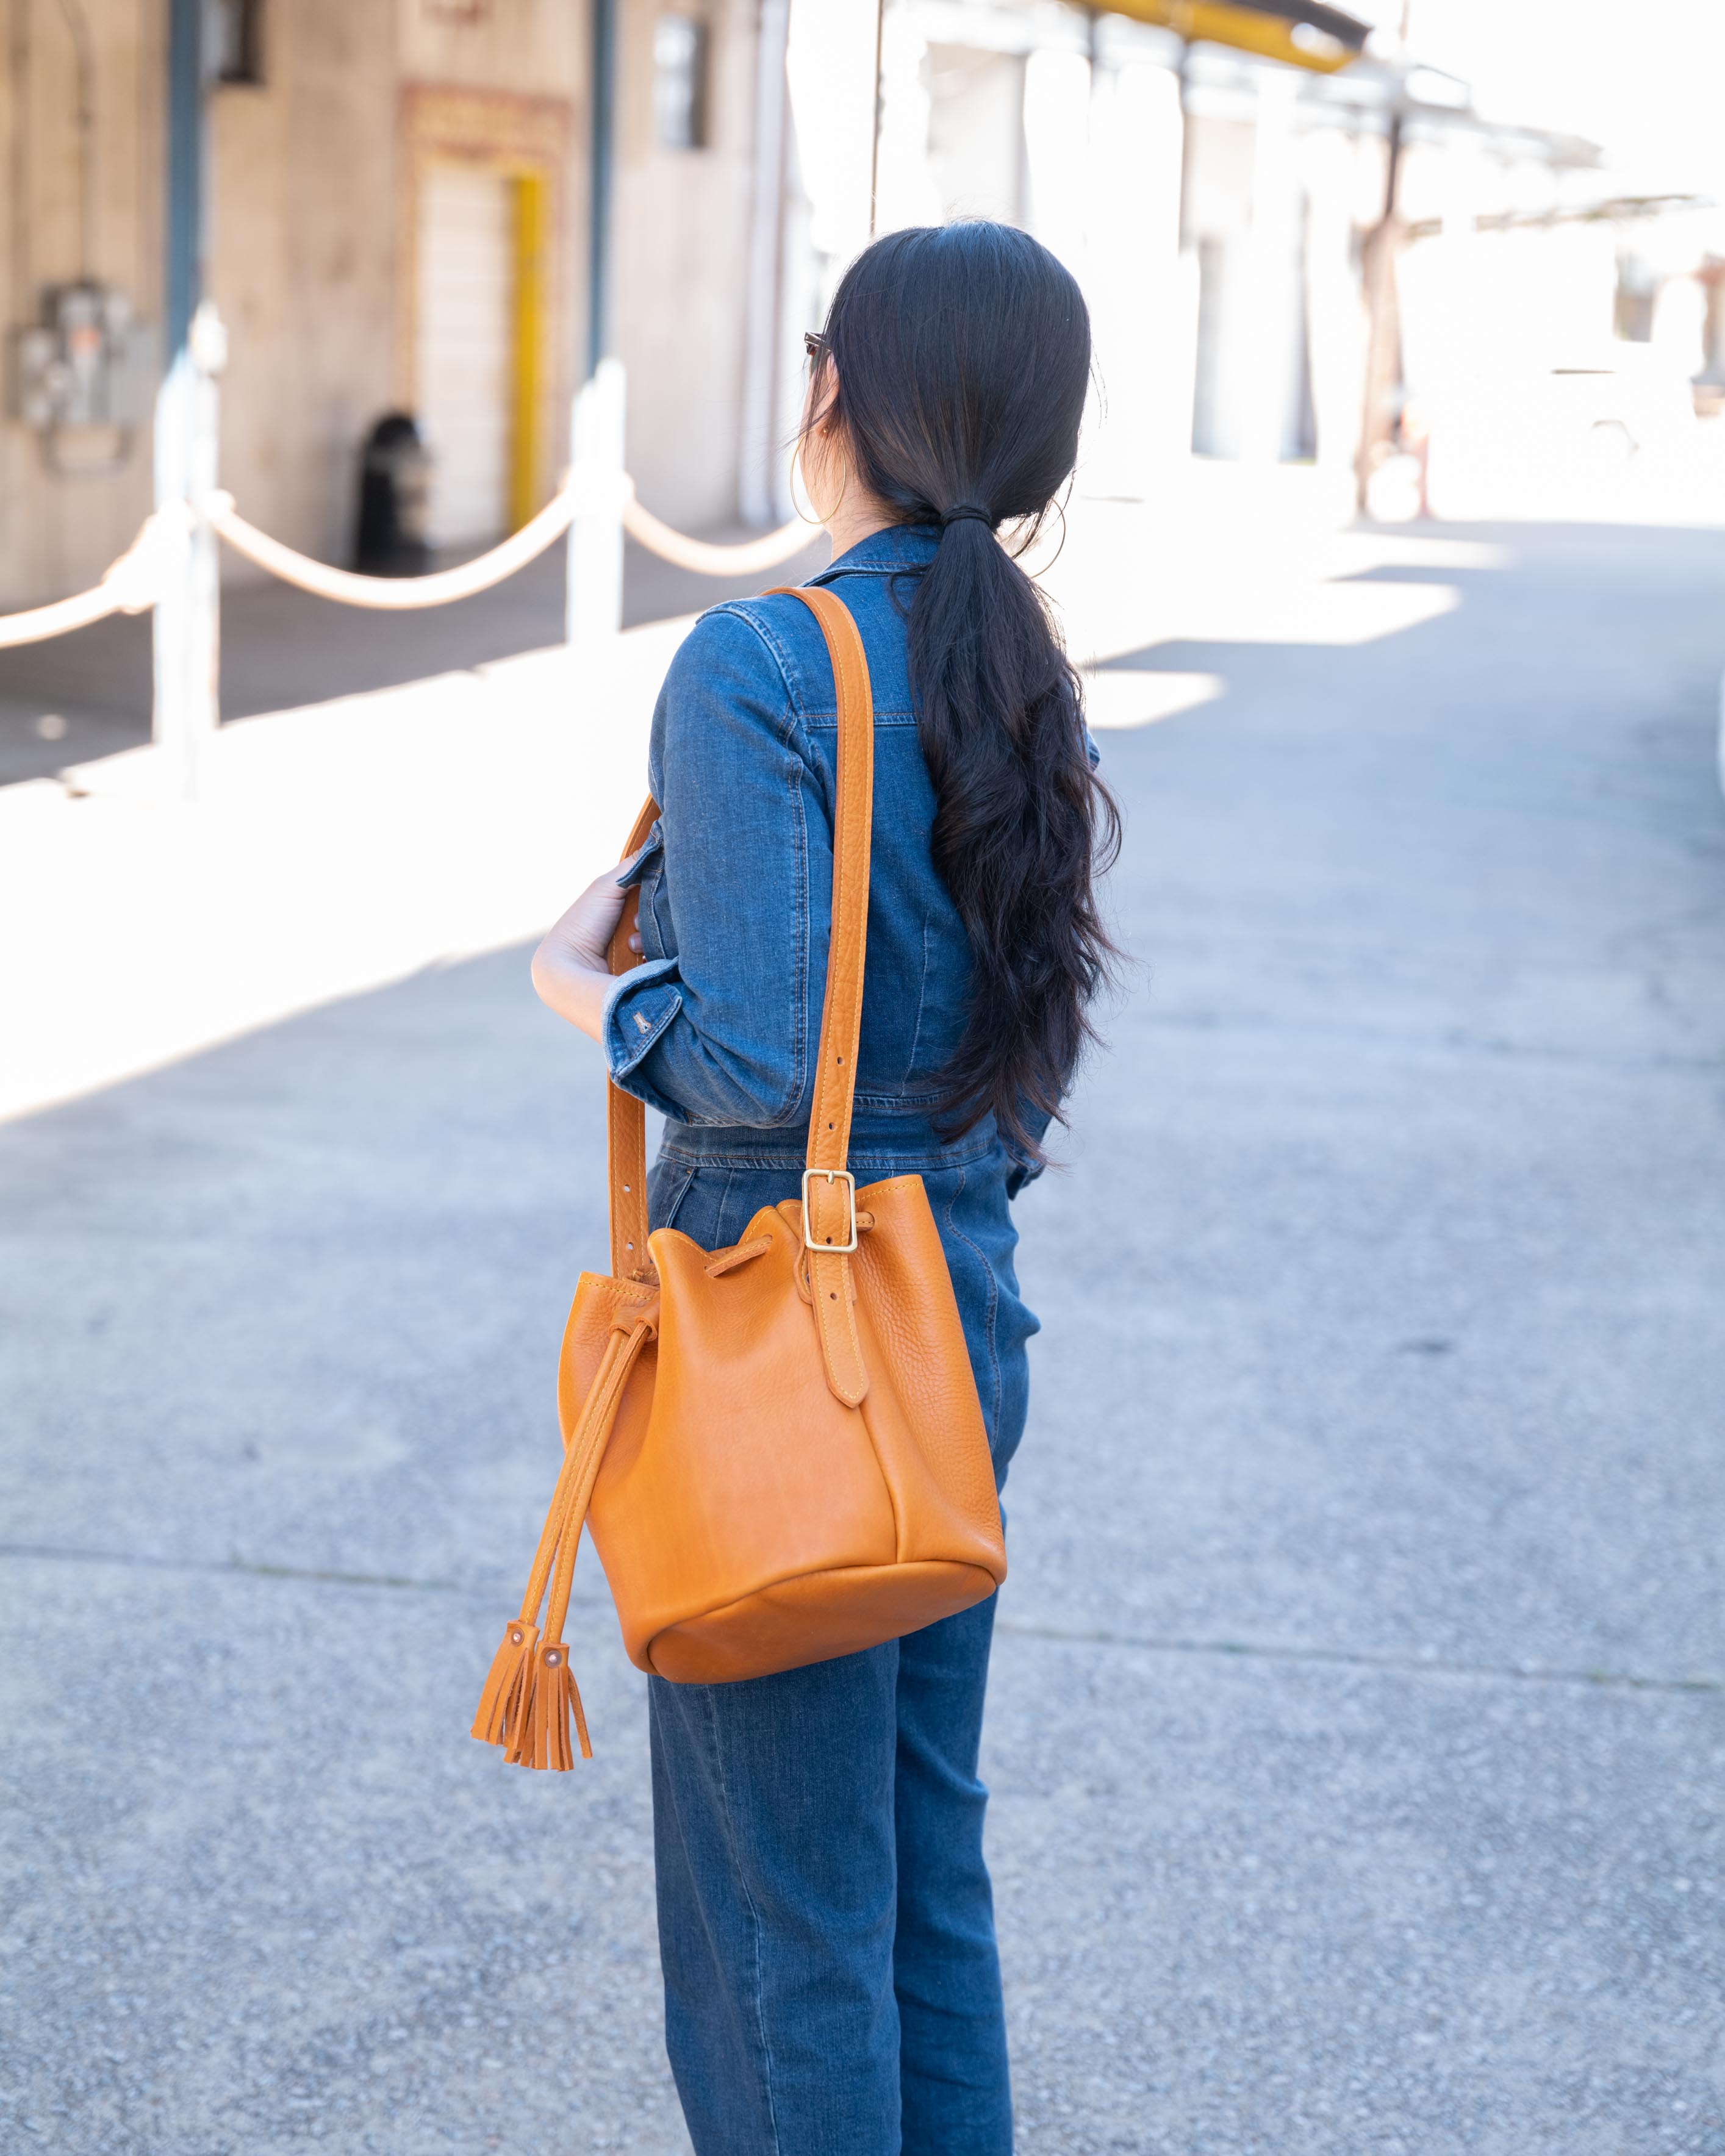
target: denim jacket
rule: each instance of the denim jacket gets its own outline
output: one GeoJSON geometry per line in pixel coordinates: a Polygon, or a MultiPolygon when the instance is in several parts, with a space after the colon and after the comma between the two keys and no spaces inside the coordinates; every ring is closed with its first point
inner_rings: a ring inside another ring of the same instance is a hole
{"type": "MultiPolygon", "coordinates": [[[[812,612],[788,595],[724,603],[701,617],[674,658],[655,710],[649,753],[649,787],[661,812],[642,854],[621,880],[638,885],[644,963],[619,978],[605,1006],[602,1042],[615,1082],[679,1124],[678,1143],[709,1139],[713,1148],[773,1133],[773,1151],[802,1151],[819,1045],[830,919],[837,732],[835,689],[824,638],[812,612]]],[[[972,969],[967,933],[930,854],[935,798],[921,749],[908,680],[906,619],[916,579],[932,559],[938,537],[926,529],[896,527],[871,535],[811,582],[834,586],[856,620],[870,665],[875,724],[872,854],[864,1001],[853,1127],[853,1150],[904,1161],[955,1158],[932,1127],[942,1072],[963,1030],[972,969]]],[[[959,1142],[967,1158],[987,1152],[996,1142],[992,1117],[959,1142]]],[[[1009,1183],[1015,1189],[1030,1172],[1014,1157],[1009,1183]]]]}

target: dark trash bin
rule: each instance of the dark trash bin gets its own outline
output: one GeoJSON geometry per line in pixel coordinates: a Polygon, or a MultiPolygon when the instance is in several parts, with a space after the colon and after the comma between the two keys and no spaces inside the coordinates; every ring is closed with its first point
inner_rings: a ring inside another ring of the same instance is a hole
{"type": "Polygon", "coordinates": [[[354,565],[360,572],[385,575],[423,574],[429,566],[428,533],[429,496],[432,459],[411,413],[392,411],[375,423],[362,454],[354,565]]]}

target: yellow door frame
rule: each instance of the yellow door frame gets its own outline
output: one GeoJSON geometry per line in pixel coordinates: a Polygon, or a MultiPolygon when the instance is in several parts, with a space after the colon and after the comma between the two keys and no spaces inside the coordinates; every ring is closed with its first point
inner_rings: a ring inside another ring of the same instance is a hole
{"type": "Polygon", "coordinates": [[[512,178],[514,239],[512,387],[508,507],[511,530],[519,530],[540,508],[544,470],[545,393],[547,350],[547,293],[550,209],[548,176],[542,166],[518,169],[512,178]]]}
{"type": "Polygon", "coordinates": [[[566,186],[573,123],[567,100],[452,85],[413,84],[403,86],[401,113],[403,152],[398,163],[399,228],[404,240],[396,295],[396,395],[409,410],[417,403],[416,367],[421,177],[430,162],[464,162],[496,172],[511,187],[512,251],[509,410],[504,512],[511,531],[530,520],[550,494],[552,435],[559,401],[566,393],[564,342],[558,331],[567,298],[558,266],[565,253],[566,186]]]}

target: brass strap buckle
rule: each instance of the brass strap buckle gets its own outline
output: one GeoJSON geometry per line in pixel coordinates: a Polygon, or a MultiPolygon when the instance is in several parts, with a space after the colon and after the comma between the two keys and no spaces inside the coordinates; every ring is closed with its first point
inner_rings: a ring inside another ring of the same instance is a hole
{"type": "Polygon", "coordinates": [[[804,1248],[814,1253],[852,1254],[859,1248],[855,1176],[850,1171],[806,1168],[802,1176],[802,1194],[804,1248]],[[847,1185],[849,1198],[849,1240],[843,1243],[816,1242],[811,1234],[809,1191],[809,1178],[817,1176],[824,1177],[829,1186],[837,1180],[847,1185]]]}

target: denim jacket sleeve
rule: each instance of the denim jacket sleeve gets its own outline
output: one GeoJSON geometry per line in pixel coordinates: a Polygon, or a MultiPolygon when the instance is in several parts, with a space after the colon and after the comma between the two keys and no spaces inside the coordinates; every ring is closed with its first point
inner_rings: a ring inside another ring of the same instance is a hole
{"type": "Polygon", "coordinates": [[[810,942],[824,952],[830,896],[830,839],[824,791],[778,654],[761,625],[729,607],[703,616],[675,654],[655,713],[651,760],[663,855],[653,863],[655,928],[643,922],[646,962],[619,978],[605,1005],[601,1040],[614,1082],[670,1117],[685,1123],[781,1127],[807,1121],[812,1041],[818,1038],[819,980],[811,983],[810,942]]]}

